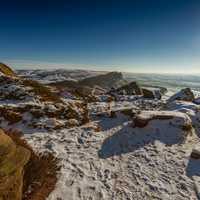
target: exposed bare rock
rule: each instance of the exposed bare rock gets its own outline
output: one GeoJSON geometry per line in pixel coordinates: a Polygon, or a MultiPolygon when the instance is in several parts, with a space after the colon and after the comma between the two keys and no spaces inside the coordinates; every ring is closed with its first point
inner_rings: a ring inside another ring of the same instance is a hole
{"type": "Polygon", "coordinates": [[[160,94],[164,95],[165,94],[166,94],[168,90],[167,89],[167,88],[159,86],[144,84],[140,85],[143,87],[141,88],[144,88],[152,90],[156,90],[160,92],[160,94]]]}
{"type": "Polygon", "coordinates": [[[162,94],[160,90],[156,89],[152,89],[142,88],[143,96],[144,98],[151,99],[159,99],[159,101],[162,97],[162,94]]]}
{"type": "Polygon", "coordinates": [[[155,98],[154,92],[150,90],[144,88],[142,89],[143,95],[144,98],[153,99],[155,98]]]}
{"type": "Polygon", "coordinates": [[[183,89],[177,93],[175,94],[171,97],[170,97],[168,101],[170,102],[172,101],[179,100],[186,101],[190,101],[190,102],[194,101],[195,97],[193,92],[192,92],[190,88],[187,88],[183,89]]]}
{"type": "Polygon", "coordinates": [[[138,83],[134,81],[130,83],[116,89],[116,92],[123,95],[141,95],[143,94],[142,90],[138,84],[136,84],[138,83]]]}
{"type": "Polygon", "coordinates": [[[3,200],[22,200],[23,178],[23,173],[25,164],[26,165],[30,158],[30,151],[20,146],[18,146],[14,143],[10,137],[5,134],[1,129],[0,131],[0,199],[3,200]]]}

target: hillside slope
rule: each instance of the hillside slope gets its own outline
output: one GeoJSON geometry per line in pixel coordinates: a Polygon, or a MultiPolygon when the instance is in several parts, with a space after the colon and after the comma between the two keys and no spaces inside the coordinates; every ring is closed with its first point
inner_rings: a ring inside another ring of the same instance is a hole
{"type": "Polygon", "coordinates": [[[0,63],[0,72],[4,74],[4,75],[11,76],[16,76],[16,74],[10,67],[3,63],[0,63]]]}

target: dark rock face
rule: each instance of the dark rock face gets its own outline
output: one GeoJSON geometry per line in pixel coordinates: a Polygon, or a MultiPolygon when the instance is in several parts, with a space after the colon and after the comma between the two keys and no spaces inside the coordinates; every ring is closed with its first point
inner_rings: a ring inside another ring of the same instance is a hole
{"type": "Polygon", "coordinates": [[[187,101],[191,102],[195,100],[195,98],[194,94],[191,90],[190,88],[187,88],[183,89],[177,93],[175,94],[171,97],[170,98],[168,101],[173,101],[178,100],[187,101]]]}
{"type": "Polygon", "coordinates": [[[146,88],[147,90],[147,88],[151,89],[155,91],[159,91],[161,95],[162,95],[166,94],[168,90],[167,89],[167,88],[159,86],[144,84],[142,84],[142,88],[146,88]]]}
{"type": "Polygon", "coordinates": [[[111,72],[109,73],[92,77],[81,80],[78,83],[83,86],[83,85],[92,87],[97,86],[99,86],[103,88],[110,89],[112,87],[119,87],[125,83],[127,81],[123,80],[123,76],[122,73],[118,72],[111,72]]]}
{"type": "Polygon", "coordinates": [[[134,81],[135,82],[132,82],[121,87],[116,90],[117,93],[124,95],[141,95],[143,94],[142,90],[138,84],[134,81]]]}
{"type": "Polygon", "coordinates": [[[159,101],[162,97],[162,94],[160,90],[151,90],[144,88],[142,88],[143,93],[143,97],[149,99],[159,99],[159,101]]]}
{"type": "Polygon", "coordinates": [[[155,98],[154,92],[150,90],[144,88],[142,89],[143,93],[143,96],[144,98],[153,99],[155,98]]]}

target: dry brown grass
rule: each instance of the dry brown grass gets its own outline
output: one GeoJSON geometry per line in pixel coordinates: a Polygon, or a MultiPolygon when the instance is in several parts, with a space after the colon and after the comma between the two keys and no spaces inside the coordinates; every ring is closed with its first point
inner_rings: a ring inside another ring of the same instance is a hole
{"type": "Polygon", "coordinates": [[[25,140],[21,138],[22,133],[14,132],[7,132],[9,131],[5,132],[14,140],[16,144],[20,145],[30,150],[31,152],[31,156],[30,160],[26,166],[25,167],[24,179],[23,194],[23,200],[45,200],[46,198],[55,187],[55,185],[57,181],[57,174],[60,168],[59,166],[58,168],[58,159],[56,158],[51,154],[50,153],[43,155],[35,153],[25,140]]]}
{"type": "Polygon", "coordinates": [[[193,128],[192,124],[187,124],[183,126],[182,125],[182,130],[185,131],[191,131],[193,128]]]}
{"type": "Polygon", "coordinates": [[[53,92],[52,92],[50,88],[36,81],[28,79],[23,79],[22,81],[24,86],[32,87],[33,89],[34,94],[40,96],[43,101],[49,101],[59,103],[63,102],[62,101],[58,95],[53,92]]]}

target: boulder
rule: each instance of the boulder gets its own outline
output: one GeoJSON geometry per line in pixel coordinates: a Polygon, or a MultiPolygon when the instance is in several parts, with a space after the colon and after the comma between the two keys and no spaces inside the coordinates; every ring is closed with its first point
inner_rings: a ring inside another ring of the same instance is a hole
{"type": "Polygon", "coordinates": [[[117,90],[116,88],[116,92],[119,94],[126,95],[142,95],[143,93],[142,94],[142,89],[140,87],[137,83],[137,82],[134,81],[130,83],[118,88],[117,90]]]}
{"type": "Polygon", "coordinates": [[[192,92],[190,88],[186,88],[184,89],[183,89],[169,98],[168,100],[169,102],[177,100],[187,101],[191,102],[195,100],[195,96],[193,92],[192,92]]]}
{"type": "Polygon", "coordinates": [[[160,91],[162,90],[160,90],[156,88],[157,89],[153,88],[155,89],[151,88],[153,89],[146,88],[142,88],[143,96],[144,98],[149,99],[159,99],[159,101],[162,97],[163,93],[160,91]]]}
{"type": "Polygon", "coordinates": [[[188,131],[192,129],[192,122],[190,118],[187,114],[175,111],[142,111],[135,115],[135,116],[133,119],[133,123],[134,127],[137,127],[142,128],[148,125],[149,122],[155,120],[161,121],[166,120],[170,120],[170,124],[174,126],[180,127],[183,130],[188,130],[188,131]]]}
{"type": "Polygon", "coordinates": [[[30,151],[22,147],[15,144],[10,137],[5,134],[1,129],[0,132],[0,199],[3,200],[22,200],[23,178],[23,173],[25,164],[26,165],[30,158],[30,151]]]}
{"type": "Polygon", "coordinates": [[[155,99],[155,95],[154,92],[145,88],[142,89],[143,95],[143,97],[146,98],[151,99],[155,99]]]}

